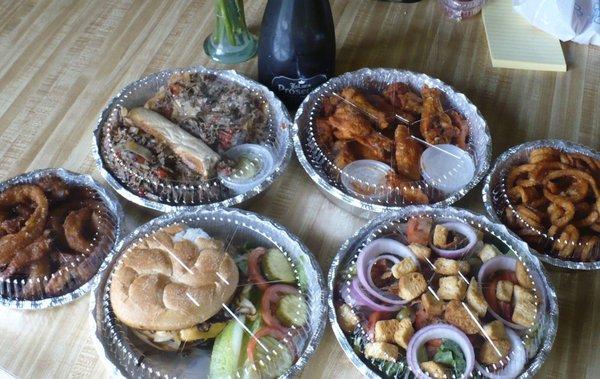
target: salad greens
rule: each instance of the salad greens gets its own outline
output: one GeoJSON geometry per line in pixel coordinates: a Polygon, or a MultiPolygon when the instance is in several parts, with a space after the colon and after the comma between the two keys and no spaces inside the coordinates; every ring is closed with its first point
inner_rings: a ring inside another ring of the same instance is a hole
{"type": "Polygon", "coordinates": [[[440,347],[434,356],[433,361],[447,366],[452,367],[454,376],[459,378],[463,376],[464,372],[466,369],[466,361],[463,353],[459,345],[455,342],[451,340],[444,339],[440,347]]]}

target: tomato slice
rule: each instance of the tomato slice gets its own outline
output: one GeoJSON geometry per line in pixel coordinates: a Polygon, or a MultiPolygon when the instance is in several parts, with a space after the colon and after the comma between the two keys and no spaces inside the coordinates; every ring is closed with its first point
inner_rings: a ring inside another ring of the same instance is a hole
{"type": "Polygon", "coordinates": [[[502,301],[498,301],[500,313],[503,318],[509,321],[512,321],[512,317],[513,309],[512,304],[509,302],[502,301]]]}
{"type": "Polygon", "coordinates": [[[272,307],[278,302],[282,295],[287,294],[299,294],[298,290],[294,287],[284,284],[275,284],[268,287],[264,292],[261,301],[261,315],[264,322],[272,328],[284,331],[288,329],[284,326],[283,326],[277,317],[273,313],[272,307]]]}
{"type": "Polygon", "coordinates": [[[498,302],[496,296],[496,290],[499,279],[494,279],[490,281],[489,281],[487,286],[485,286],[484,291],[485,298],[489,305],[494,311],[498,311],[498,302]]]}
{"type": "Polygon", "coordinates": [[[294,347],[290,335],[286,339],[286,334],[280,330],[268,327],[263,327],[254,333],[253,337],[249,339],[247,346],[247,356],[250,362],[254,362],[254,355],[256,348],[259,339],[265,336],[271,336],[284,343],[290,351],[294,357],[296,356],[294,347]]]}
{"type": "Polygon", "coordinates": [[[265,248],[259,247],[252,250],[248,255],[248,274],[250,282],[256,284],[261,290],[265,291],[268,286],[267,280],[263,276],[261,272],[260,263],[261,258],[267,251],[265,248]]]}
{"type": "Polygon", "coordinates": [[[407,239],[409,243],[418,243],[426,245],[429,241],[432,225],[432,221],[430,218],[422,217],[413,217],[408,220],[406,233],[407,235],[407,239]]]}
{"type": "Polygon", "coordinates": [[[507,270],[503,270],[494,274],[490,279],[484,289],[484,295],[490,307],[503,318],[509,321],[512,321],[513,305],[509,302],[499,301],[496,296],[496,291],[497,285],[500,280],[509,281],[514,284],[518,284],[515,272],[507,270]]]}

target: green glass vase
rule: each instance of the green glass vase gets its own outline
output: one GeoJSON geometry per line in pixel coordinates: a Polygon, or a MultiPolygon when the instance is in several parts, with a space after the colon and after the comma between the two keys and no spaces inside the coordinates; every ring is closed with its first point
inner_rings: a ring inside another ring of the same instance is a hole
{"type": "Polygon", "coordinates": [[[212,34],[207,37],[204,43],[204,50],[213,60],[228,64],[244,62],[256,55],[258,44],[257,38],[252,34],[248,30],[245,19],[243,0],[214,0],[216,19],[215,28],[212,34]]]}

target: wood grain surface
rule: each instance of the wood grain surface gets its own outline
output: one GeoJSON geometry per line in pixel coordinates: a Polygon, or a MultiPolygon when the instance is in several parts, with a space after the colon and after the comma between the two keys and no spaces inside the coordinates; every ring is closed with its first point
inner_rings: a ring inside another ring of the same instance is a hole
{"type": "MultiPolygon", "coordinates": [[[[213,63],[203,52],[202,43],[213,27],[213,1],[75,0],[52,1],[2,0],[0,4],[0,180],[37,168],[61,167],[99,177],[90,152],[95,121],[108,100],[126,84],[147,74],[166,68],[193,65],[234,69],[256,78],[257,59],[231,67],[213,63]]],[[[398,4],[368,0],[331,0],[337,37],[337,73],[365,67],[397,67],[426,73],[445,81],[467,95],[479,108],[491,127],[494,157],[513,144],[546,137],[563,138],[598,148],[600,144],[600,48],[563,43],[568,66],[567,73],[557,73],[492,69],[480,16],[458,23],[445,18],[435,0],[426,0],[416,4],[398,4]]],[[[72,304],[59,309],[34,312],[0,310],[0,367],[18,378],[102,378],[111,375],[92,346],[89,312],[89,295],[72,304]]],[[[340,244],[365,223],[327,201],[294,160],[285,174],[261,197],[244,206],[273,218],[299,236],[317,256],[325,273],[340,244]]],[[[558,292],[560,311],[559,329],[554,346],[538,377],[600,378],[600,273],[573,273],[552,271],[549,275],[558,292]]],[[[360,376],[347,359],[328,327],[321,344],[303,373],[303,378],[360,376]]],[[[126,231],[157,215],[122,201],[127,215],[126,231]]],[[[258,33],[265,0],[245,0],[247,16],[251,29],[258,33]]],[[[456,205],[482,212],[480,185],[456,205]]]]}

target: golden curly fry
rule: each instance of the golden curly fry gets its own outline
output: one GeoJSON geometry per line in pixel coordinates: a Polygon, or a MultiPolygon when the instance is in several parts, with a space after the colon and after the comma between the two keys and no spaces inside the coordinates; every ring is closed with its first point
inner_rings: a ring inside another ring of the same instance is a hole
{"type": "Polygon", "coordinates": [[[600,161],[581,154],[566,153],[552,148],[540,148],[530,152],[528,161],[514,167],[509,172],[506,178],[506,189],[510,203],[503,213],[502,218],[507,225],[526,241],[541,252],[549,250],[561,258],[566,259],[589,261],[600,259],[600,187],[598,181],[600,177],[600,161]]]}

